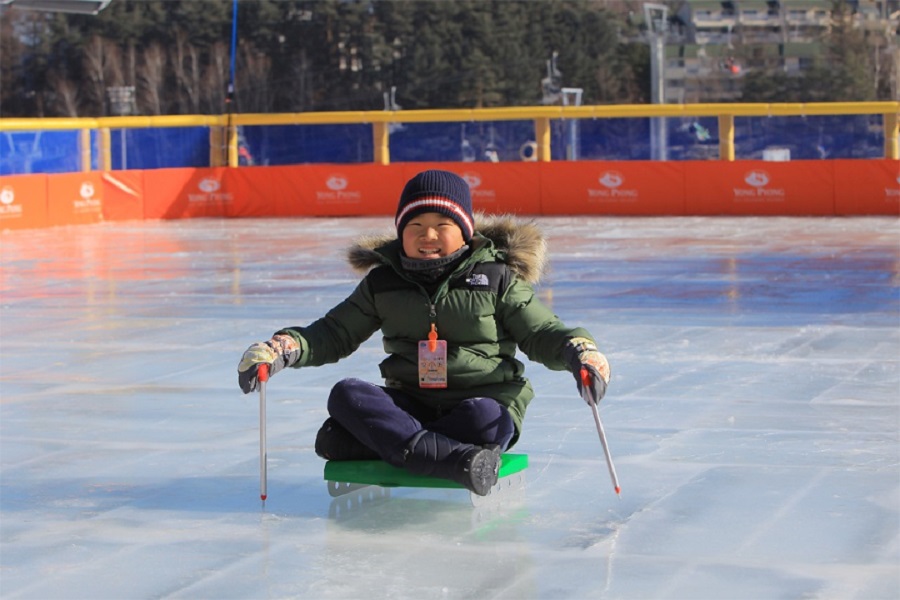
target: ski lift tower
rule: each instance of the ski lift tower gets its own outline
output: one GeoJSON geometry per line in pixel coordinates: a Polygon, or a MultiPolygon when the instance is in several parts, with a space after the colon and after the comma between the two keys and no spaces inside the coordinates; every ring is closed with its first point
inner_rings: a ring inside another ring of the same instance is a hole
{"type": "MultiPolygon", "coordinates": [[[[562,75],[557,66],[558,52],[554,51],[551,57],[547,62],[547,77],[541,80],[543,93],[542,104],[547,105],[561,104],[563,106],[581,106],[582,100],[583,88],[561,87],[562,75]]],[[[577,119],[571,119],[565,122],[567,140],[566,147],[566,160],[578,160],[579,134],[577,119]]]]}
{"type": "MultiPolygon", "coordinates": [[[[668,28],[668,7],[662,4],[646,3],[643,6],[645,21],[647,28],[647,38],[650,48],[651,76],[651,104],[665,104],[665,39],[668,28]]],[[[667,140],[666,121],[665,117],[655,117],[650,119],[651,133],[651,160],[667,161],[667,140]]]]}
{"type": "MultiPolygon", "coordinates": [[[[577,118],[568,120],[568,133],[567,156],[567,160],[578,160],[579,135],[578,122],[577,118]]],[[[582,103],[583,88],[565,88],[561,88],[562,106],[580,106],[582,103]]]]}
{"type": "MultiPolygon", "coordinates": [[[[108,103],[108,113],[113,116],[128,116],[137,114],[135,86],[112,86],[106,88],[108,103]]],[[[119,169],[127,169],[127,128],[120,128],[120,162],[119,169]]]]}

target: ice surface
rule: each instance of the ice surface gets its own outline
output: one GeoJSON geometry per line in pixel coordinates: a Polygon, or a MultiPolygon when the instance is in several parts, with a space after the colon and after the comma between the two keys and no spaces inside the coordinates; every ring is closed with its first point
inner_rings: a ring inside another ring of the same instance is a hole
{"type": "Polygon", "coordinates": [[[331,500],[313,446],[330,386],[347,373],[378,381],[379,338],[339,365],[276,374],[268,386],[268,502],[259,501],[258,398],[237,389],[236,364],[243,349],[283,326],[307,323],[347,295],[359,278],[344,264],[344,250],[357,235],[390,228],[390,218],[139,222],[3,233],[0,312],[0,597],[18,598],[524,598],[897,599],[900,570],[900,222],[892,218],[538,218],[550,241],[552,267],[538,293],[569,324],[586,326],[598,337],[612,364],[613,381],[601,411],[623,490],[621,500],[613,493],[590,411],[579,398],[571,375],[528,364],[537,393],[516,451],[530,454],[526,489],[496,504],[473,508],[463,490],[370,489],[364,496],[331,500]]]}

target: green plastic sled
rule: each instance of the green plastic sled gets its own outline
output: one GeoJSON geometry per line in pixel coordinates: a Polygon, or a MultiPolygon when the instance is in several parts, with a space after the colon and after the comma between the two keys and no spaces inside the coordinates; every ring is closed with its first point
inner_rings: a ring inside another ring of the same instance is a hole
{"type": "MultiPolygon", "coordinates": [[[[375,485],[384,487],[453,488],[464,488],[460,484],[446,479],[414,474],[379,460],[367,460],[363,461],[327,461],[324,470],[324,479],[335,486],[328,486],[333,495],[340,495],[339,492],[365,485],[375,485]],[[344,487],[340,484],[351,484],[344,487]]],[[[501,465],[499,471],[499,479],[501,480],[528,468],[528,454],[504,453],[501,458],[501,465]]]]}

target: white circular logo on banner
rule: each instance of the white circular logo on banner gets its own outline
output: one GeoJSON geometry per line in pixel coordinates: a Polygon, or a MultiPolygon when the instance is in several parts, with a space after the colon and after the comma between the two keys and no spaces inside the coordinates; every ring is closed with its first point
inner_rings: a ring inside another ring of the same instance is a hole
{"type": "Polygon", "coordinates": [[[9,186],[4,186],[0,191],[0,203],[7,205],[11,204],[15,201],[15,196],[14,189],[9,186]]]}
{"type": "Polygon", "coordinates": [[[326,181],[326,186],[331,190],[335,191],[339,191],[344,189],[348,187],[348,182],[346,178],[341,175],[331,175],[326,181]]]}
{"type": "Polygon", "coordinates": [[[481,185],[482,181],[479,175],[475,173],[465,173],[461,178],[468,184],[470,188],[476,188],[481,185]]]}
{"type": "Polygon", "coordinates": [[[602,185],[608,188],[616,188],[620,186],[624,183],[624,177],[620,173],[613,171],[607,171],[598,180],[602,185]]]}
{"type": "Polygon", "coordinates": [[[763,171],[751,171],[746,174],[744,181],[751,186],[760,187],[764,186],[769,183],[769,178],[767,173],[763,171]]]}
{"type": "Polygon", "coordinates": [[[93,198],[94,194],[94,185],[90,182],[83,182],[80,188],[80,194],[83,199],[93,198]]]}
{"type": "Polygon", "coordinates": [[[205,178],[199,182],[198,187],[200,190],[206,193],[211,193],[215,192],[220,189],[220,184],[218,180],[210,178],[205,178]]]}

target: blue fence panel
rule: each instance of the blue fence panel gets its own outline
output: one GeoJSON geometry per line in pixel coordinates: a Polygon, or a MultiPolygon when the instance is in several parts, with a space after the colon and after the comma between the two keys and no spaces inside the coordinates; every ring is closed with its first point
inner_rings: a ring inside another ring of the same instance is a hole
{"type": "Polygon", "coordinates": [[[529,143],[535,140],[533,120],[517,121],[452,122],[434,123],[401,123],[391,125],[390,140],[390,150],[391,162],[440,162],[519,161],[523,152],[530,151],[529,143]]]}
{"type": "Polygon", "coordinates": [[[390,126],[390,144],[391,162],[420,162],[435,161],[444,162],[463,161],[467,162],[474,161],[483,150],[478,143],[471,142],[466,131],[466,124],[442,122],[444,123],[404,123],[390,126]]]}
{"type": "Polygon", "coordinates": [[[343,164],[362,163],[371,163],[373,159],[372,129],[370,124],[346,124],[342,125],[291,125],[269,126],[244,126],[239,129],[239,152],[240,164],[267,165],[277,165],[335,163],[343,164]]]}
{"type": "MultiPolygon", "coordinates": [[[[884,156],[883,116],[879,115],[845,115],[833,116],[735,117],[735,154],[737,159],[762,159],[766,150],[773,149],[786,150],[791,159],[862,158],[879,158],[884,156]]],[[[620,119],[582,119],[578,121],[576,135],[571,134],[573,121],[553,121],[552,160],[570,160],[573,138],[576,146],[577,158],[581,160],[650,160],[650,119],[624,118],[620,119]]],[[[666,118],[667,160],[706,160],[719,158],[719,141],[718,120],[715,116],[691,118],[666,118]]]]}
{"type": "Polygon", "coordinates": [[[80,171],[79,130],[66,130],[52,131],[14,131],[0,132],[0,175],[43,173],[63,173],[80,171]]]}
{"type": "Polygon", "coordinates": [[[552,122],[551,156],[553,160],[565,160],[570,158],[572,141],[571,127],[577,124],[577,159],[582,160],[650,160],[650,120],[646,118],[604,118],[597,119],[561,120],[552,122]]]}
{"type": "Polygon", "coordinates": [[[789,151],[791,159],[808,159],[879,158],[884,156],[884,135],[881,115],[853,115],[831,116],[788,117],[783,116],[735,118],[735,150],[737,158],[762,158],[763,151],[769,148],[782,148],[789,151]]]}
{"type": "MultiPolygon", "coordinates": [[[[762,159],[767,150],[776,149],[791,159],[879,158],[884,156],[883,115],[849,115],[845,116],[735,117],[735,155],[737,159],[762,159]]],[[[488,121],[390,124],[390,162],[518,161],[535,157],[534,123],[531,119],[518,121],[488,121]]],[[[374,158],[371,123],[360,124],[316,125],[242,126],[239,131],[239,163],[243,165],[339,164],[370,163],[374,158]]],[[[651,160],[651,118],[645,118],[551,119],[551,160],[651,160]]],[[[113,170],[210,166],[209,127],[171,127],[114,129],[110,133],[112,166],[113,170]]],[[[80,170],[79,130],[0,132],[0,175],[76,172],[80,170]]],[[[668,160],[713,160],[719,158],[718,117],[664,118],[666,129],[666,156],[668,160]]],[[[91,131],[91,167],[99,168],[99,134],[91,131]]]]}
{"type": "Polygon", "coordinates": [[[187,167],[206,167],[210,165],[209,131],[208,127],[173,127],[171,128],[139,128],[114,130],[110,131],[112,167],[114,170],[125,169],[149,169],[187,167]]]}
{"type": "MultiPolygon", "coordinates": [[[[552,122],[551,156],[553,160],[608,160],[613,161],[652,160],[651,118],[598,118],[596,119],[560,120],[552,122]]],[[[660,119],[666,129],[666,155],[668,160],[704,160],[718,157],[718,126],[716,117],[699,118],[670,118],[660,119]]]]}
{"type": "Polygon", "coordinates": [[[672,160],[710,160],[719,158],[719,130],[717,117],[692,117],[690,118],[670,119],[667,128],[669,145],[668,158],[672,160]]]}

